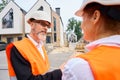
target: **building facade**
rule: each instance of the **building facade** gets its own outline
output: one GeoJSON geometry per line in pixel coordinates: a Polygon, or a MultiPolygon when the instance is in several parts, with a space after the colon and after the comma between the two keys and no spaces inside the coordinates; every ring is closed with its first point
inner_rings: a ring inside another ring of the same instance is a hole
{"type": "Polygon", "coordinates": [[[1,37],[0,35],[2,41],[9,43],[10,42],[22,39],[23,35],[24,27],[24,17],[25,13],[24,10],[23,10],[15,3],[11,1],[10,1],[8,5],[4,8],[0,14],[0,33],[1,37]]]}
{"type": "Polygon", "coordinates": [[[43,10],[46,11],[51,18],[51,22],[53,23],[53,27],[52,28],[48,30],[46,42],[46,45],[52,45],[53,47],[56,46],[64,46],[64,39],[63,35],[64,31],[64,28],[61,17],[60,16],[60,8],[56,8],[56,12],[52,10],[52,9],[48,2],[45,1],[47,0],[38,0],[31,8],[28,12],[26,12],[18,6],[15,2],[11,1],[8,4],[1,12],[0,15],[0,40],[5,42],[8,43],[13,42],[19,40],[21,40],[24,36],[30,32],[30,28],[27,22],[28,17],[30,16],[31,12],[39,10],[43,10]]]}

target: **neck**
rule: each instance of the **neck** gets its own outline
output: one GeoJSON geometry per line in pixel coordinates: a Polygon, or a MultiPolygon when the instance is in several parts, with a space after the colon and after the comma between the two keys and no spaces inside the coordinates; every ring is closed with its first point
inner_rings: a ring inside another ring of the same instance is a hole
{"type": "Polygon", "coordinates": [[[97,36],[96,40],[99,39],[107,37],[114,35],[116,34],[110,33],[102,33],[104,34],[99,34],[101,35],[97,36]]]}
{"type": "Polygon", "coordinates": [[[33,38],[31,39],[33,39],[38,43],[40,43],[40,41],[35,34],[30,33],[29,35],[33,38]]]}

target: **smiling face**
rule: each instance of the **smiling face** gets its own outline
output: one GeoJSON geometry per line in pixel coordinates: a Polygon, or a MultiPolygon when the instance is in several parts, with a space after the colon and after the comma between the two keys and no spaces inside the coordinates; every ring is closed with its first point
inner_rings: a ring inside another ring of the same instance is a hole
{"type": "MultiPolygon", "coordinates": [[[[99,39],[107,37],[112,35],[116,35],[120,34],[120,23],[117,19],[113,18],[116,16],[113,17],[113,14],[108,14],[112,11],[111,10],[115,11],[116,10],[120,10],[120,6],[118,5],[114,6],[110,5],[112,6],[108,6],[102,5],[98,3],[89,3],[91,4],[87,4],[84,8],[83,10],[78,10],[76,13],[76,15],[83,18],[83,20],[81,26],[82,30],[84,34],[83,33],[83,38],[87,41],[91,42],[96,40],[99,39]]],[[[118,11],[116,12],[114,13],[116,13],[120,12],[118,11]]]]}
{"type": "Polygon", "coordinates": [[[47,40],[46,39],[47,31],[50,25],[50,23],[46,21],[41,20],[37,21],[39,20],[36,20],[30,23],[31,27],[31,31],[30,35],[34,40],[38,42],[43,41],[47,40]]]}

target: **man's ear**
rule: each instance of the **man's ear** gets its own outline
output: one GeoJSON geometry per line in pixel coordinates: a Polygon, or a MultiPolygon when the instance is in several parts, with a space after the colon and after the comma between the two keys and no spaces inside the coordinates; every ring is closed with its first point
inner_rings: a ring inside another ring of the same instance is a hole
{"type": "Polygon", "coordinates": [[[35,23],[33,22],[30,23],[31,26],[35,26],[35,23]]]}
{"type": "Polygon", "coordinates": [[[95,10],[93,14],[92,19],[93,24],[95,24],[100,20],[100,16],[101,14],[99,10],[95,10]]]}

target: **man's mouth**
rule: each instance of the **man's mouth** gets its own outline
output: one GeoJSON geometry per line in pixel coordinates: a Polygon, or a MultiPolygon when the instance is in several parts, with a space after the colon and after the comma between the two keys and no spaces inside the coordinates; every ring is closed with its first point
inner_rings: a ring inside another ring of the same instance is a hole
{"type": "Polygon", "coordinates": [[[44,41],[46,40],[46,36],[47,32],[45,31],[41,31],[37,33],[37,35],[39,39],[39,40],[44,41]]]}

